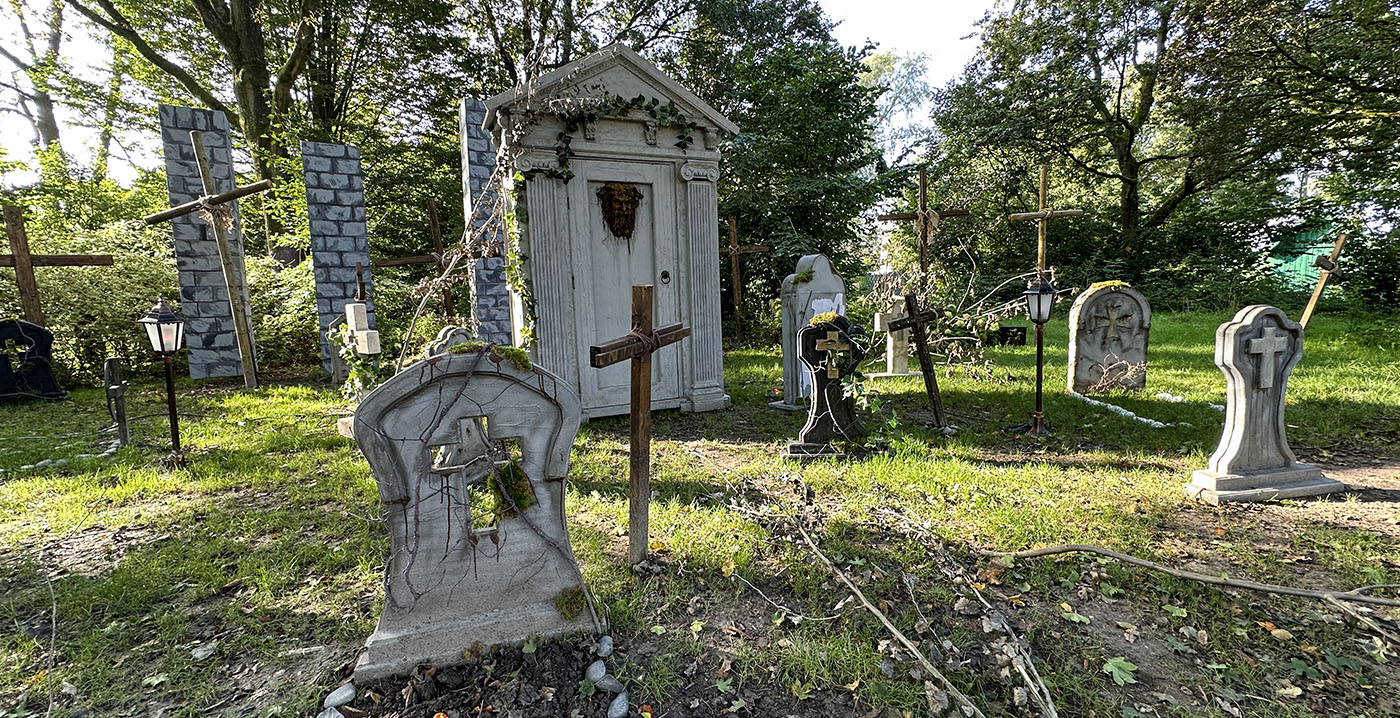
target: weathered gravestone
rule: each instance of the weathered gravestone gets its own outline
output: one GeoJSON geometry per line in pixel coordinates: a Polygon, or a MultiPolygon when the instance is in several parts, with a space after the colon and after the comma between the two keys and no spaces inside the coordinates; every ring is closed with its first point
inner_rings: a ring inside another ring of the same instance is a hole
{"type": "Polygon", "coordinates": [[[875,313],[874,318],[874,331],[886,333],[886,370],[882,372],[872,373],[870,377],[886,377],[909,376],[913,374],[908,367],[909,344],[907,331],[890,331],[890,323],[906,317],[905,299],[901,296],[890,297],[888,305],[884,311],[875,313]]]}
{"type": "Polygon", "coordinates": [[[783,399],[769,403],[771,407],[792,411],[801,411],[803,407],[800,401],[810,395],[811,382],[800,361],[797,336],[800,330],[808,326],[815,315],[832,312],[843,316],[846,310],[844,280],[833,271],[829,260],[824,255],[814,254],[799,258],[795,272],[784,279],[781,288],[781,306],[783,389],[783,399]]]}
{"type": "Polygon", "coordinates": [[[808,409],[808,418],[796,441],[790,442],[781,455],[792,459],[839,458],[845,456],[844,446],[833,443],[838,441],[847,446],[863,446],[866,434],[857,414],[854,398],[846,395],[843,380],[855,372],[867,354],[861,342],[865,338],[863,328],[852,325],[846,317],[837,315],[834,319],[816,322],[804,327],[797,333],[798,355],[814,387],[808,409]]]}
{"type": "Polygon", "coordinates": [[[1227,401],[1223,433],[1219,445],[1210,458],[1207,469],[1194,471],[1191,483],[1185,486],[1188,495],[1214,504],[1243,501],[1263,501],[1325,494],[1343,490],[1346,486],[1323,475],[1318,467],[1297,462],[1287,442],[1284,414],[1287,380],[1303,352],[1303,330],[1280,310],[1268,305],[1253,305],[1240,310],[1231,321],[1221,325],[1216,332],[1215,364],[1223,371],[1227,384],[1227,401]]]}
{"type": "Polygon", "coordinates": [[[45,328],[30,322],[18,319],[0,320],[0,404],[17,404],[37,400],[64,400],[69,395],[58,384],[52,372],[52,353],[53,335],[45,328]]]}
{"type": "Polygon", "coordinates": [[[521,152],[512,158],[523,181],[513,183],[509,196],[529,209],[520,215],[518,283],[512,283],[514,336],[523,344],[527,330],[534,340],[530,350],[536,362],[578,389],[586,417],[628,413],[631,381],[628,369],[618,364],[598,371],[589,370],[589,348],[631,330],[631,286],[654,285],[657,324],[683,323],[694,331],[689,341],[660,350],[653,358],[652,408],[709,411],[727,408],[722,362],[717,197],[721,134],[738,132],[735,124],[629,48],[614,44],[486,101],[486,124],[501,145],[521,152]]]}
{"type": "Polygon", "coordinates": [[[1075,300],[1069,313],[1069,357],[1068,390],[1077,393],[1101,392],[1116,389],[1140,391],[1146,387],[1147,354],[1151,315],[1150,305],[1143,295],[1123,282],[1107,282],[1092,285],[1075,300]]]}
{"type": "Polygon", "coordinates": [[[408,367],[368,394],[355,412],[354,435],[377,481],[391,539],[384,610],[355,671],[356,680],[407,672],[420,662],[446,666],[462,660],[463,650],[593,628],[576,560],[570,547],[563,502],[570,450],[580,422],[580,406],[571,386],[507,349],[485,345],[478,351],[435,355],[408,367]]]}

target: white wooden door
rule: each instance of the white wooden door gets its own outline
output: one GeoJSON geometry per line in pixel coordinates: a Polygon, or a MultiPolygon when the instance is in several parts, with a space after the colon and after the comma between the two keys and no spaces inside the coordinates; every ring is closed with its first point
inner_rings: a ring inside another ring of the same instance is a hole
{"type": "MultiPolygon", "coordinates": [[[[630,361],[599,369],[589,365],[589,346],[626,335],[631,330],[631,285],[651,283],[654,287],[654,326],[680,321],[680,286],[674,168],[668,164],[607,161],[576,158],[570,164],[577,176],[568,184],[571,217],[588,217],[588,227],[573,230],[575,317],[579,351],[581,400],[586,414],[594,417],[628,412],[630,395],[630,361]],[[631,241],[614,236],[604,221],[597,191],[609,182],[630,183],[642,191],[631,241]]],[[[652,405],[676,405],[681,395],[679,350],[687,340],[659,349],[652,357],[652,405]]]]}

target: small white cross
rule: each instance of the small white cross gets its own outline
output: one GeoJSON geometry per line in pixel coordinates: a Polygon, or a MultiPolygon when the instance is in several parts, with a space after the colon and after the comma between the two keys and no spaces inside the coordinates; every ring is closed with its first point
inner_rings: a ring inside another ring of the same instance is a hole
{"type": "Polygon", "coordinates": [[[1274,326],[1268,326],[1263,329],[1260,337],[1251,339],[1248,344],[1247,352],[1260,355],[1260,365],[1258,375],[1258,387],[1262,389],[1271,388],[1274,384],[1274,375],[1276,371],[1276,356],[1289,350],[1290,344],[1290,338],[1286,335],[1278,335],[1274,326]]]}

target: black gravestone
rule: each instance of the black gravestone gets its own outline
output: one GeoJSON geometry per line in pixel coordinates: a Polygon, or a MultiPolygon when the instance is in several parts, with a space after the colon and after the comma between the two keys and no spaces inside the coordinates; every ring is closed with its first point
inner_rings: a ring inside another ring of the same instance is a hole
{"type": "Polygon", "coordinates": [[[35,400],[64,400],[68,395],[58,384],[52,373],[52,354],[53,334],[46,329],[36,324],[17,319],[0,320],[0,404],[17,404],[35,400]]]}
{"type": "Polygon", "coordinates": [[[796,441],[790,442],[782,455],[792,459],[839,458],[847,455],[833,441],[856,447],[864,445],[866,433],[857,416],[854,398],[846,395],[843,379],[855,373],[868,352],[861,342],[865,334],[863,327],[852,325],[846,317],[838,315],[834,320],[815,323],[801,329],[797,334],[798,356],[812,379],[812,395],[809,404],[809,416],[796,441]]]}

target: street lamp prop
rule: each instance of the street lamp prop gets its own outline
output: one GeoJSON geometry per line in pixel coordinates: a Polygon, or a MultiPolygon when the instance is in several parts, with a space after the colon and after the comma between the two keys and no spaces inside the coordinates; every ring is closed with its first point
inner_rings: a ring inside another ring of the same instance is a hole
{"type": "Polygon", "coordinates": [[[1036,384],[1035,407],[1027,437],[1041,437],[1049,434],[1045,427],[1043,415],[1044,325],[1049,321],[1056,295],[1056,290],[1052,281],[1042,273],[1028,283],[1028,287],[1023,293],[1026,301],[1028,318],[1035,325],[1036,345],[1036,384]]]}
{"type": "Polygon", "coordinates": [[[163,359],[165,367],[167,398],[172,443],[171,464],[176,467],[184,462],[181,449],[175,395],[173,361],[174,354],[184,345],[184,321],[164,303],[163,298],[159,298],[157,304],[151,308],[147,315],[138,321],[145,329],[154,352],[163,359]]]}

